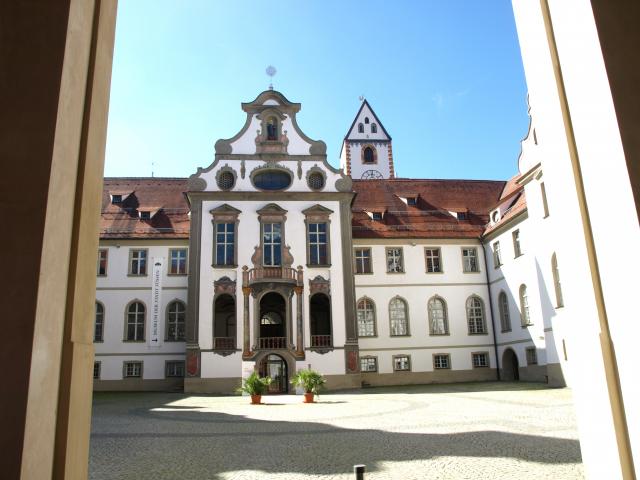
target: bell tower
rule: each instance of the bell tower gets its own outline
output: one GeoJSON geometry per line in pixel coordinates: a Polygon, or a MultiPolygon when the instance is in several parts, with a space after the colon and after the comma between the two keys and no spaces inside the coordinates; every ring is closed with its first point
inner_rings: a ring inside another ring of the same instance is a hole
{"type": "Polygon", "coordinates": [[[362,97],[362,104],[355,118],[344,139],[340,157],[342,170],[356,180],[387,179],[395,177],[392,150],[392,139],[369,104],[367,100],[362,97]]]}

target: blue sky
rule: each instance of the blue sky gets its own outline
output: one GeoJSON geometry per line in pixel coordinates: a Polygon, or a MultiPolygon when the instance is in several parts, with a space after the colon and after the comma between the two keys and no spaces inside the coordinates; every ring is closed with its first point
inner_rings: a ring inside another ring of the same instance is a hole
{"type": "Polygon", "coordinates": [[[106,176],[149,176],[153,167],[156,176],[187,176],[212,163],[216,139],[232,137],[244,125],[245,115],[239,104],[253,99],[270,84],[264,68],[272,63],[278,70],[273,85],[290,100],[303,104],[297,121],[307,136],[327,142],[329,162],[338,167],[341,142],[360,105],[358,97],[364,94],[392,138],[396,173],[400,177],[434,178],[505,179],[516,173],[520,142],[528,127],[526,87],[511,5],[509,0],[399,0],[395,1],[227,0],[121,0],[118,7],[105,171],[106,176]]]}

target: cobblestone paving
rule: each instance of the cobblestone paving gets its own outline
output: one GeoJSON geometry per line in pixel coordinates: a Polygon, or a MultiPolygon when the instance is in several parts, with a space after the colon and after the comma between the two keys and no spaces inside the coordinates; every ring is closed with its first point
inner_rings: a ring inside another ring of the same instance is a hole
{"type": "Polygon", "coordinates": [[[401,479],[584,479],[570,389],[548,389],[536,384],[514,383],[478,383],[394,388],[377,388],[354,392],[322,395],[317,404],[302,404],[302,396],[263,396],[264,405],[251,406],[247,397],[234,397],[155,393],[103,393],[94,396],[89,478],[97,479],[263,479],[294,480],[306,478],[353,480],[352,465],[362,463],[367,465],[366,480],[401,479]]]}

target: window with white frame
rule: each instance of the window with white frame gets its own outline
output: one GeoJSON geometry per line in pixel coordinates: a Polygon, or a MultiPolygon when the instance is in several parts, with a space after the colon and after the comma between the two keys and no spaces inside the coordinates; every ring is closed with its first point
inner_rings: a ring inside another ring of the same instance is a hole
{"type": "Polygon", "coordinates": [[[445,301],[441,298],[436,296],[430,299],[428,303],[429,329],[429,335],[445,335],[449,334],[447,312],[445,301]]]}
{"type": "Polygon", "coordinates": [[[450,355],[448,354],[434,354],[433,357],[433,365],[434,369],[449,369],[450,367],[450,355]]]}
{"type": "Polygon", "coordinates": [[[281,266],[282,242],[282,223],[265,223],[262,225],[263,235],[263,264],[266,266],[281,266]]]}
{"type": "Polygon", "coordinates": [[[100,361],[96,361],[94,362],[93,371],[93,379],[100,379],[101,373],[101,363],[100,361]]]}
{"type": "Polygon", "coordinates": [[[186,307],[184,303],[180,301],[172,301],[167,308],[167,318],[166,339],[169,341],[184,341],[185,337],[185,325],[186,307]]]}
{"type": "Polygon", "coordinates": [[[179,249],[170,249],[170,257],[169,274],[174,275],[187,275],[187,248],[181,248],[179,249]]]}
{"type": "Polygon", "coordinates": [[[104,307],[102,303],[96,301],[95,306],[95,314],[94,337],[94,342],[104,342],[104,307]]]}
{"type": "Polygon", "coordinates": [[[390,273],[403,273],[404,269],[403,267],[402,248],[395,247],[393,248],[386,248],[387,272],[390,273]]]}
{"type": "Polygon", "coordinates": [[[440,248],[425,248],[426,270],[427,273],[442,273],[441,250],[440,248]]]}
{"type": "Polygon", "coordinates": [[[365,274],[372,273],[371,250],[370,248],[356,248],[355,251],[355,274],[365,274]]]}
{"type": "Polygon", "coordinates": [[[522,256],[522,251],[520,239],[520,234],[519,230],[516,230],[512,232],[512,236],[514,252],[514,256],[518,258],[521,254],[522,256]]]}
{"type": "Polygon", "coordinates": [[[560,276],[558,267],[557,256],[555,251],[552,256],[551,263],[552,273],[553,279],[556,298],[556,309],[564,306],[562,291],[561,287],[560,276]]]}
{"type": "Polygon", "coordinates": [[[132,249],[130,252],[129,275],[147,275],[147,249],[132,249]]]}
{"type": "Polygon", "coordinates": [[[126,315],[127,319],[126,324],[126,335],[125,339],[128,341],[144,341],[145,313],[145,306],[140,302],[133,302],[128,306],[126,315]]]}
{"type": "Polygon", "coordinates": [[[410,357],[407,355],[394,355],[393,358],[393,367],[394,371],[411,371],[410,361],[410,357]]]}
{"type": "Polygon", "coordinates": [[[472,353],[472,364],[474,368],[478,368],[489,367],[489,358],[488,353],[484,352],[480,352],[478,353],[472,353]]]}
{"type": "Polygon", "coordinates": [[[132,361],[130,362],[124,362],[124,370],[123,375],[125,378],[138,377],[142,377],[142,362],[138,361],[132,361]]]}
{"type": "Polygon", "coordinates": [[[185,361],[167,361],[165,365],[165,377],[169,378],[172,377],[185,377],[185,361]]]}
{"type": "Polygon", "coordinates": [[[463,272],[479,272],[478,260],[477,255],[477,248],[462,248],[463,266],[463,272]]]}
{"type": "Polygon", "coordinates": [[[519,289],[519,293],[521,312],[520,310],[521,318],[521,325],[524,327],[531,325],[529,306],[527,289],[526,285],[522,284],[519,289]]]}
{"type": "Polygon", "coordinates": [[[506,332],[511,331],[511,324],[509,307],[508,300],[506,293],[503,290],[499,295],[498,300],[499,312],[502,332],[506,332]]]}
{"type": "Polygon", "coordinates": [[[328,265],[328,247],[327,222],[321,223],[308,223],[308,236],[309,258],[309,264],[315,266],[324,265],[328,265]]]}
{"type": "Polygon", "coordinates": [[[494,268],[499,268],[502,264],[500,245],[500,241],[497,241],[493,243],[493,252],[494,268]]]}
{"type": "Polygon", "coordinates": [[[221,223],[215,223],[215,266],[228,266],[235,265],[235,223],[227,222],[221,223]]]}
{"type": "Polygon", "coordinates": [[[359,337],[368,337],[376,335],[375,314],[375,307],[372,301],[366,297],[358,301],[357,308],[358,334],[359,337]]]}
{"type": "Polygon", "coordinates": [[[97,268],[97,276],[106,276],[107,274],[108,253],[108,249],[98,249],[97,268]]]}
{"type": "Polygon", "coordinates": [[[536,365],[538,364],[537,353],[537,349],[534,347],[530,347],[526,349],[526,357],[527,365],[536,365]]]}
{"type": "Polygon", "coordinates": [[[361,372],[377,372],[378,368],[377,367],[377,357],[369,356],[360,357],[360,362],[361,372]]]}
{"type": "Polygon", "coordinates": [[[390,336],[404,336],[409,335],[408,314],[408,307],[405,301],[399,297],[395,297],[390,301],[389,306],[390,328],[390,336]]]}
{"type": "Polygon", "coordinates": [[[484,306],[482,300],[476,296],[472,296],[467,299],[466,306],[469,334],[483,334],[487,333],[485,323],[484,306]]]}

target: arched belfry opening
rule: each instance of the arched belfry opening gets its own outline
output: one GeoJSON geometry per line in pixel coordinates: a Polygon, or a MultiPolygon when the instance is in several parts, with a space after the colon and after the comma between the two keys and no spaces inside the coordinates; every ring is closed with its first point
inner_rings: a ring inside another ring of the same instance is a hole
{"type": "Polygon", "coordinates": [[[332,334],[331,311],[331,305],[330,298],[324,293],[317,293],[310,297],[309,309],[310,315],[310,324],[311,348],[323,348],[332,347],[332,334]]]}
{"type": "Polygon", "coordinates": [[[287,314],[286,316],[287,304],[285,299],[281,294],[274,292],[269,292],[260,299],[259,306],[260,310],[259,323],[259,348],[263,349],[280,348],[287,348],[287,314]]]}

